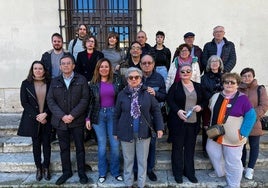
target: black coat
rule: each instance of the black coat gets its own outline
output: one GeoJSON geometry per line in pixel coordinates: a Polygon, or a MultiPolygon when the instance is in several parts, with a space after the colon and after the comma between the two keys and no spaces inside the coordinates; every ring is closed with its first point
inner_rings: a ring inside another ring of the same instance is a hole
{"type": "MultiPolygon", "coordinates": [[[[45,111],[48,115],[46,119],[47,123],[43,125],[41,125],[36,119],[36,115],[40,114],[39,109],[39,107],[35,90],[33,82],[29,82],[28,80],[24,80],[21,85],[20,94],[20,98],[22,107],[24,108],[19,126],[17,135],[22,136],[34,137],[38,136],[39,130],[39,126],[45,126],[47,131],[51,131],[50,117],[51,115],[47,105],[47,101],[45,99],[44,108],[44,113],[45,111]]],[[[46,91],[48,92],[49,86],[47,83],[47,87],[46,91]]]]}
{"type": "Polygon", "coordinates": [[[87,81],[91,81],[91,80],[93,76],[95,67],[99,59],[103,58],[104,56],[105,55],[101,52],[96,50],[94,50],[92,55],[90,59],[88,59],[87,51],[85,50],[83,51],[78,53],[77,58],[75,70],[78,73],[86,77],[87,81]]]}
{"type": "MultiPolygon", "coordinates": [[[[235,45],[231,42],[229,41],[225,38],[223,38],[223,39],[225,43],[222,48],[221,58],[223,62],[224,66],[224,72],[231,72],[234,67],[235,67],[236,63],[236,56],[235,45]]],[[[212,41],[205,44],[203,51],[202,59],[203,67],[206,68],[208,59],[213,55],[217,55],[217,46],[215,42],[215,39],[212,40],[212,41]]]]}
{"type": "Polygon", "coordinates": [[[222,73],[214,73],[210,71],[211,72],[209,72],[205,74],[201,77],[201,85],[205,93],[207,101],[208,100],[212,97],[212,95],[223,90],[223,88],[221,80],[222,73]]]}
{"type": "MultiPolygon", "coordinates": [[[[153,96],[147,92],[147,87],[143,86],[139,91],[139,95],[138,98],[140,106],[141,113],[140,120],[138,136],[139,139],[144,139],[148,138],[152,135],[148,126],[154,127],[155,131],[163,130],[164,128],[163,120],[159,104],[154,96],[153,96]]],[[[115,113],[114,118],[114,122],[113,135],[117,136],[119,140],[127,142],[132,142],[134,138],[133,135],[133,119],[130,113],[131,109],[131,93],[128,87],[125,87],[118,95],[116,103],[115,113]]]]}
{"type": "Polygon", "coordinates": [[[57,129],[66,130],[69,128],[84,126],[85,122],[86,111],[88,106],[89,97],[89,93],[88,84],[84,76],[75,73],[73,79],[72,79],[68,89],[67,89],[62,75],[57,77],[52,80],[49,91],[47,97],[47,102],[50,109],[52,113],[52,117],[51,124],[57,129]],[[74,118],[74,119],[71,123],[66,125],[62,120],[62,116],[71,114],[74,118]]]}
{"type": "MultiPolygon", "coordinates": [[[[177,113],[180,109],[184,110],[185,108],[186,97],[181,80],[180,82],[173,83],[168,93],[167,100],[168,105],[170,110],[168,115],[168,119],[169,137],[171,138],[175,137],[177,132],[180,131],[180,127],[184,124],[184,120],[180,119],[177,113]]],[[[193,82],[194,87],[197,95],[197,100],[196,105],[200,105],[202,109],[207,106],[208,102],[205,98],[205,94],[199,83],[193,82]]],[[[197,113],[197,123],[198,127],[196,131],[198,133],[200,129],[201,113],[201,111],[197,113]]]]}

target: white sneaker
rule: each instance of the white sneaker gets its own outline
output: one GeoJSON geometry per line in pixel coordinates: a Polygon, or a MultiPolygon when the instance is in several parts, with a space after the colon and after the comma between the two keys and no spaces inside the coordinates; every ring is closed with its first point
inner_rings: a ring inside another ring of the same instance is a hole
{"type": "Polygon", "coordinates": [[[215,171],[211,171],[213,172],[209,172],[208,175],[209,177],[216,178],[217,176],[215,171]]]}
{"type": "Polygon", "coordinates": [[[246,169],[245,178],[251,180],[253,179],[254,172],[254,169],[250,168],[248,168],[246,169]]]}

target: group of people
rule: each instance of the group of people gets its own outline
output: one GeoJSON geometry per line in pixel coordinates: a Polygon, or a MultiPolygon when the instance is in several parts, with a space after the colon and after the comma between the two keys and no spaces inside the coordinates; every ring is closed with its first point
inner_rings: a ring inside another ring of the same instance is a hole
{"type": "Polygon", "coordinates": [[[187,177],[191,183],[198,183],[194,167],[195,144],[197,136],[202,128],[202,141],[204,156],[208,156],[215,170],[208,175],[212,177],[226,177],[228,187],[240,187],[243,171],[248,179],[253,179],[254,166],[258,157],[260,137],[263,133],[261,129],[260,119],[268,109],[268,99],[265,87],[259,87],[252,68],[244,68],[239,75],[231,72],[236,63],[235,45],[224,37],[225,31],[223,26],[216,26],[213,30],[213,40],[205,44],[203,51],[194,44],[195,33],[187,32],[184,36],[184,42],[177,49],[171,62],[171,51],[164,45],[165,35],[163,31],[157,31],[155,39],[156,43],[153,47],[146,43],[147,37],[145,31],[138,31],[136,40],[131,43],[126,54],[120,47],[119,35],[114,32],[108,34],[105,48],[99,52],[96,36],[89,35],[88,28],[85,24],[80,24],[78,28],[78,37],[70,41],[68,51],[63,49],[63,37],[57,33],[53,34],[51,40],[54,48],[43,54],[41,60],[32,62],[27,79],[22,82],[21,89],[21,103],[24,109],[17,135],[32,137],[33,152],[36,169],[36,180],[39,181],[43,178],[49,181],[51,177],[49,168],[51,153],[51,135],[56,133],[59,141],[62,170],[62,174],[56,182],[57,186],[63,184],[73,175],[70,154],[70,142],[75,141],[77,169],[81,184],[85,184],[92,180],[86,175],[85,164],[84,131],[95,130],[98,147],[98,161],[99,183],[105,182],[108,171],[118,181],[124,181],[127,187],[132,187],[136,179],[139,188],[145,186],[147,176],[152,181],[157,181],[157,176],[154,172],[156,144],[156,138],[161,138],[165,129],[162,112],[167,112],[168,141],[172,144],[171,158],[172,170],[174,178],[177,183],[183,183],[183,176],[187,177]],[[215,139],[207,138],[206,129],[214,124],[224,124],[225,134],[215,139]],[[247,166],[246,146],[247,138],[249,138],[250,150],[250,158],[247,166]],[[124,161],[123,176],[120,170],[120,144],[124,161]],[[109,154],[108,158],[107,142],[109,142],[109,154]],[[256,93],[259,89],[260,97],[256,93]]]}

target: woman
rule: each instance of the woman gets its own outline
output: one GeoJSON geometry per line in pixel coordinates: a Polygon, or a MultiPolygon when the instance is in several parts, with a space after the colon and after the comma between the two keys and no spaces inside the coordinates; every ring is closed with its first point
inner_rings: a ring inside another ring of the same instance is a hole
{"type": "Polygon", "coordinates": [[[88,117],[86,120],[86,127],[89,131],[93,127],[96,133],[98,144],[98,158],[99,182],[102,183],[106,180],[107,170],[108,167],[107,160],[106,148],[107,144],[107,138],[109,138],[110,148],[110,171],[112,176],[118,181],[124,181],[120,173],[119,150],[119,142],[113,136],[113,121],[115,101],[118,93],[120,90],[122,85],[118,77],[113,77],[113,70],[111,62],[107,58],[103,58],[98,61],[95,69],[93,78],[90,84],[90,100],[88,117]]]}
{"type": "Polygon", "coordinates": [[[82,75],[86,77],[87,81],[91,81],[92,79],[95,68],[96,65],[98,60],[104,57],[103,53],[97,50],[98,46],[97,40],[95,36],[87,36],[89,37],[85,37],[83,41],[83,45],[85,49],[84,51],[78,53],[77,57],[76,68],[75,66],[75,71],[82,75]]]}
{"type": "Polygon", "coordinates": [[[46,96],[48,91],[50,81],[50,77],[48,72],[44,66],[41,61],[34,61],[31,66],[27,79],[22,82],[20,94],[20,98],[23,109],[22,117],[19,125],[18,134],[20,136],[32,137],[33,154],[36,167],[36,180],[39,181],[44,177],[46,180],[50,180],[51,177],[49,169],[51,153],[50,139],[52,127],[50,123],[50,112],[48,108],[46,100],[46,96]],[[43,150],[43,163],[41,157],[43,150]]]}
{"type": "Polygon", "coordinates": [[[183,183],[182,175],[186,176],[192,183],[197,183],[198,181],[195,175],[194,162],[194,156],[196,140],[197,135],[200,129],[200,125],[201,111],[206,105],[206,101],[200,84],[195,82],[191,81],[192,73],[192,68],[191,64],[183,64],[180,68],[180,76],[181,80],[179,82],[175,82],[171,87],[168,93],[167,102],[170,109],[168,117],[169,139],[172,144],[172,152],[171,156],[172,168],[173,175],[177,183],[183,183]]]}
{"type": "MultiPolygon", "coordinates": [[[[222,91],[223,88],[221,80],[221,75],[222,77],[224,67],[221,58],[216,55],[212,55],[208,60],[206,71],[207,73],[202,76],[201,79],[201,85],[205,93],[206,99],[209,100],[212,96],[214,94],[218,92],[222,91]]],[[[206,143],[207,139],[206,130],[207,129],[209,125],[210,117],[211,113],[207,105],[203,110],[202,113],[203,126],[202,127],[202,146],[204,154],[205,157],[208,158],[206,151],[206,143]]]]}
{"type": "Polygon", "coordinates": [[[254,109],[250,103],[246,95],[242,94],[237,90],[240,83],[240,76],[236,73],[226,73],[222,76],[223,84],[223,91],[219,93],[214,94],[210,100],[209,107],[211,111],[211,120],[210,125],[220,124],[224,124],[225,133],[223,136],[219,136],[216,140],[208,139],[206,147],[210,160],[214,168],[215,172],[218,177],[226,176],[227,186],[230,187],[240,187],[240,182],[242,178],[243,167],[241,161],[243,145],[246,143],[246,140],[256,120],[256,114],[254,109]]]}
{"type": "Polygon", "coordinates": [[[242,157],[242,162],[245,169],[245,173],[244,175],[246,179],[253,179],[254,171],[254,167],[256,163],[258,156],[259,152],[259,148],[260,136],[264,135],[263,134],[262,127],[260,120],[260,116],[261,118],[267,112],[268,108],[268,98],[267,93],[265,88],[258,85],[257,81],[255,78],[255,73],[254,69],[250,68],[245,68],[241,71],[240,75],[242,78],[242,82],[240,85],[239,90],[248,96],[249,100],[251,103],[256,112],[257,116],[257,121],[256,121],[248,139],[250,148],[248,165],[246,162],[247,157],[247,153],[246,144],[244,145],[242,157]],[[258,89],[260,89],[260,95],[258,98],[258,89]]]}
{"type": "Polygon", "coordinates": [[[180,77],[180,69],[183,64],[190,64],[192,67],[192,75],[191,79],[195,82],[201,83],[200,82],[200,70],[199,65],[197,61],[197,58],[190,55],[191,53],[191,47],[187,44],[181,44],[178,48],[179,56],[175,58],[173,62],[171,63],[170,67],[166,81],[166,86],[167,92],[171,86],[174,82],[179,82],[181,78],[180,77]]]}
{"type": "MultiPolygon", "coordinates": [[[[97,40],[95,36],[86,36],[83,41],[83,45],[85,49],[84,51],[78,53],[77,58],[76,66],[75,67],[75,71],[82,75],[86,77],[86,78],[89,83],[92,79],[95,68],[98,61],[100,59],[104,57],[103,53],[97,50],[98,46],[97,40]]],[[[96,136],[94,131],[88,131],[86,128],[86,132],[84,140],[87,141],[92,138],[95,138],[96,141],[96,136]]]]}
{"type": "Polygon", "coordinates": [[[141,70],[135,67],[132,67],[127,70],[126,75],[128,86],[123,89],[119,94],[116,102],[115,115],[115,121],[113,133],[116,138],[121,141],[122,150],[124,159],[124,177],[125,183],[128,187],[132,187],[134,179],[133,169],[134,159],[136,154],[138,166],[138,187],[144,187],[145,185],[146,177],[148,152],[149,152],[150,137],[152,134],[151,130],[153,129],[152,125],[155,125],[155,130],[157,130],[157,134],[158,138],[161,138],[163,134],[163,130],[164,126],[159,105],[155,97],[147,92],[147,87],[143,86],[142,81],[142,74],[141,70]]]}
{"type": "Polygon", "coordinates": [[[122,63],[125,57],[124,51],[120,49],[120,43],[119,36],[118,34],[114,32],[110,32],[108,35],[106,42],[106,48],[102,50],[102,52],[104,55],[104,57],[110,60],[112,64],[113,70],[114,72],[119,70],[120,64],[121,63],[122,63]]]}
{"type": "Polygon", "coordinates": [[[163,76],[165,82],[170,65],[171,59],[171,53],[169,49],[164,45],[165,33],[162,31],[158,31],[156,34],[156,43],[154,47],[153,48],[155,52],[155,58],[154,56],[155,62],[155,66],[156,72],[157,72],[163,76]]]}

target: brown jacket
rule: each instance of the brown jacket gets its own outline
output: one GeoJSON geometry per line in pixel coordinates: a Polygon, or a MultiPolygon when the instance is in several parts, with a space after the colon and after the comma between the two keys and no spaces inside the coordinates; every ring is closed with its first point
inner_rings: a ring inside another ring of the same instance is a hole
{"type": "Polygon", "coordinates": [[[254,79],[251,84],[247,84],[243,83],[239,86],[239,90],[244,93],[248,96],[249,100],[254,108],[256,112],[257,116],[257,120],[250,134],[250,136],[259,136],[263,135],[262,127],[261,125],[260,118],[267,112],[268,108],[268,98],[266,89],[263,87],[261,87],[260,92],[260,97],[259,102],[260,104],[258,106],[258,93],[257,95],[258,84],[256,79],[254,79]]]}

